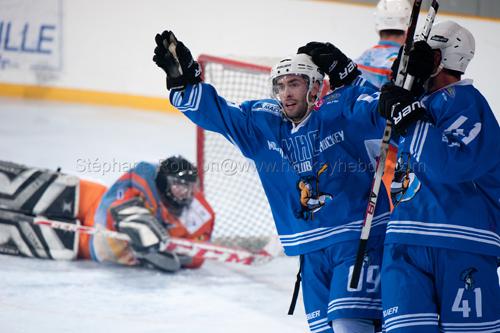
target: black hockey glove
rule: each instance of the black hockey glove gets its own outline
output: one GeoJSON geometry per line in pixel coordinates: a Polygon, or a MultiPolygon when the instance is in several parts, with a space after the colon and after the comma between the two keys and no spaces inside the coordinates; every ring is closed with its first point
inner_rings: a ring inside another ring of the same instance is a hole
{"type": "Polygon", "coordinates": [[[388,83],[382,86],[378,106],[378,112],[385,118],[391,120],[392,123],[395,130],[398,134],[405,134],[407,129],[410,125],[418,120],[423,119],[425,115],[425,109],[420,102],[414,97],[413,93],[401,87],[396,86],[392,83],[388,83]]]}
{"type": "Polygon", "coordinates": [[[313,62],[324,72],[329,75],[330,83],[330,87],[332,90],[343,85],[349,84],[357,78],[361,73],[358,69],[356,64],[341,51],[331,43],[311,42],[304,46],[300,47],[296,53],[304,53],[312,57],[313,62]]]}
{"type": "MultiPolygon", "coordinates": [[[[424,85],[427,80],[428,80],[434,69],[434,55],[433,51],[425,41],[416,41],[409,54],[407,73],[411,75],[415,78],[411,91],[414,96],[417,97],[421,96],[425,92],[424,85]]],[[[399,51],[398,57],[391,67],[393,80],[397,79],[396,78],[402,51],[403,51],[403,45],[399,51]]]]}
{"type": "Polygon", "coordinates": [[[175,253],[164,251],[160,251],[162,245],[168,241],[169,235],[165,228],[147,208],[145,208],[143,202],[138,198],[134,198],[130,200],[111,208],[110,211],[113,217],[117,231],[127,234],[130,238],[130,245],[137,260],[146,266],[151,266],[157,269],[168,272],[174,272],[180,269],[180,262],[175,253]]]}
{"type": "Polygon", "coordinates": [[[408,62],[407,73],[413,76],[420,81],[424,82],[429,79],[434,69],[434,53],[428,43],[424,41],[417,41],[414,45],[409,54],[409,58],[408,62]]]}
{"type": "Polygon", "coordinates": [[[178,41],[172,31],[167,30],[159,34],[155,35],[155,40],[157,45],[154,51],[155,54],[153,60],[158,66],[164,70],[167,76],[167,89],[181,90],[184,89],[187,84],[195,84],[201,82],[201,72],[199,64],[194,60],[189,50],[182,42],[178,41]]]}

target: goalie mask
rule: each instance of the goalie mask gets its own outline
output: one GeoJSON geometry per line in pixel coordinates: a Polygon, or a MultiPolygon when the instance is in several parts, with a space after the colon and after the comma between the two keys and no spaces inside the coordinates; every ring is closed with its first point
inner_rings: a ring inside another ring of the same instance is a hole
{"type": "Polygon", "coordinates": [[[195,187],[197,180],[197,169],[188,161],[182,157],[178,156],[174,156],[162,161],[158,169],[155,181],[157,188],[159,191],[162,199],[167,206],[176,209],[180,209],[190,204],[193,198],[194,187],[195,187]]]}

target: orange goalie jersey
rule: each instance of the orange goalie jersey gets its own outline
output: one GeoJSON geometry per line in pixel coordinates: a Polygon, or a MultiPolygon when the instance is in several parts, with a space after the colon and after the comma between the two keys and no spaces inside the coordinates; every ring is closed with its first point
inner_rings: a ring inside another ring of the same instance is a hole
{"type": "MultiPolygon", "coordinates": [[[[87,181],[81,181],[80,188],[80,203],[79,218],[85,226],[115,230],[115,222],[110,213],[110,208],[136,197],[140,197],[153,215],[165,226],[172,237],[184,238],[190,240],[209,241],[214,225],[215,215],[212,209],[200,191],[194,190],[192,201],[176,213],[163,202],[155,182],[158,166],[150,163],[140,162],[132,169],[124,174],[108,189],[102,185],[87,181]]],[[[80,234],[79,257],[99,261],[110,261],[133,266],[137,262],[127,242],[95,235],[80,234]]],[[[184,262],[183,267],[190,268],[196,268],[202,265],[203,259],[193,258],[184,262]]]]}

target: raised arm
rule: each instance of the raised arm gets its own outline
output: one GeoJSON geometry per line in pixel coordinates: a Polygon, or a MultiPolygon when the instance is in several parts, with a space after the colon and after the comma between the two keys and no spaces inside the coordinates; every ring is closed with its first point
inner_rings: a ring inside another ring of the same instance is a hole
{"type": "Polygon", "coordinates": [[[210,85],[201,83],[201,71],[199,65],[193,58],[190,51],[182,42],[177,40],[173,32],[167,30],[155,37],[156,45],[153,61],[166,72],[167,87],[170,91],[170,100],[173,106],[177,108],[196,124],[204,129],[217,132],[223,135],[234,144],[249,158],[252,154],[252,147],[256,145],[251,143],[258,137],[250,112],[252,102],[244,103],[240,106],[230,103],[218,95],[215,89],[210,85]]]}

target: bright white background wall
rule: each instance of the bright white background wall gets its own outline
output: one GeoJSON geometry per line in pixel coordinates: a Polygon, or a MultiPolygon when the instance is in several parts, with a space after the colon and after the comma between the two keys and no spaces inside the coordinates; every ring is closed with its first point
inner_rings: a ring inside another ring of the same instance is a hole
{"type": "MultiPolygon", "coordinates": [[[[177,1],[155,0],[142,1],[126,0],[49,0],[1,0],[0,5],[0,21],[16,21],[18,26],[25,22],[41,22],[40,17],[59,15],[54,20],[58,30],[53,32],[54,46],[61,49],[61,69],[50,74],[47,85],[155,96],[165,96],[163,75],[151,60],[154,47],[154,34],[170,28],[190,47],[194,56],[205,53],[222,56],[234,56],[247,58],[270,57],[279,57],[295,52],[298,46],[312,40],[331,41],[354,58],[378,40],[373,28],[373,8],[323,1],[289,0],[255,0],[251,1],[219,0],[204,1],[190,0],[177,1]],[[4,9],[23,8],[17,12],[4,9]],[[57,39],[60,33],[60,46],[57,39]],[[45,11],[39,8],[45,6],[45,11]]],[[[500,109],[500,95],[495,85],[496,78],[500,77],[500,68],[495,65],[500,49],[500,22],[442,16],[441,19],[455,19],[470,29],[476,37],[477,48],[476,57],[472,62],[467,76],[474,78],[476,85],[486,96],[495,111],[500,109]]],[[[38,83],[34,70],[5,68],[0,67],[0,82],[23,83],[38,83]]],[[[0,42],[0,56],[16,59],[17,54],[5,51],[3,38],[0,42]]]]}

